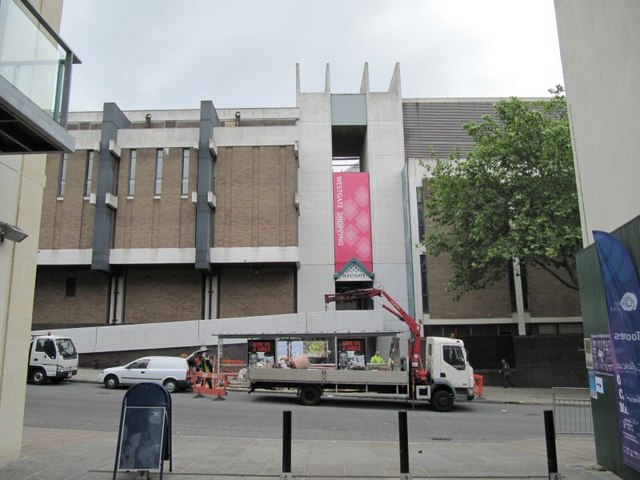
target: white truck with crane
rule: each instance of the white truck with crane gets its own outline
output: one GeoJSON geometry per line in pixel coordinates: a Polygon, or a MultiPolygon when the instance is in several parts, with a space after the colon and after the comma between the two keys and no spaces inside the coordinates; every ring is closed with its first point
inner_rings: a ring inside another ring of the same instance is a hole
{"type": "Polygon", "coordinates": [[[455,401],[466,401],[474,399],[474,384],[473,369],[469,364],[462,340],[442,337],[426,337],[426,350],[422,353],[422,328],[383,288],[367,288],[325,295],[325,303],[348,301],[378,297],[384,298],[390,305],[382,304],[384,308],[405,323],[409,328],[408,356],[402,364],[387,368],[376,367],[364,370],[329,368],[316,369],[248,367],[247,376],[251,393],[257,389],[278,390],[296,390],[300,402],[305,405],[317,405],[323,396],[331,396],[405,399],[409,401],[430,403],[434,410],[444,412],[451,410],[455,401]]]}
{"type": "Polygon", "coordinates": [[[74,343],[70,338],[53,335],[32,335],[29,348],[29,354],[27,376],[27,380],[34,384],[39,385],[46,384],[49,380],[53,383],[58,383],[71,378],[77,374],[79,361],[77,352],[74,343]]]}

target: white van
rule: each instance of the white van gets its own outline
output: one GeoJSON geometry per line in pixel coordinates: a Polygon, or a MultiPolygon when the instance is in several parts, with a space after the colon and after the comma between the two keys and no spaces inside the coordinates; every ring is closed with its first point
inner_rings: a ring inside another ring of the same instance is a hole
{"type": "Polygon", "coordinates": [[[186,359],[180,357],[158,356],[148,356],[136,360],[126,365],[117,367],[113,367],[102,370],[97,379],[104,384],[106,388],[111,389],[118,387],[120,385],[132,385],[144,382],[150,382],[160,384],[165,386],[170,393],[191,387],[189,369],[188,364],[186,359]]]}

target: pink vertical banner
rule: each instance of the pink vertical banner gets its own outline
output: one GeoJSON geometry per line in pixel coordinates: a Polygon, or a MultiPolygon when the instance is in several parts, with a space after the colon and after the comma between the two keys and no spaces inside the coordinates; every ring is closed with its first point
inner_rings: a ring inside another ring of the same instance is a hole
{"type": "Polygon", "coordinates": [[[334,215],[334,240],[335,272],[340,271],[346,263],[355,258],[369,271],[373,271],[372,252],[369,180],[368,173],[343,173],[333,173],[334,215]]]}

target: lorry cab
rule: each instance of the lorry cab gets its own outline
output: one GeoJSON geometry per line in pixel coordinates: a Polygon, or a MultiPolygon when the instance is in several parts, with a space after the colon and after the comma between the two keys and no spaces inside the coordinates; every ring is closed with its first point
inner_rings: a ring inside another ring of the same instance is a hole
{"type": "Polygon", "coordinates": [[[426,351],[426,367],[432,383],[435,385],[447,385],[455,395],[456,399],[461,400],[468,400],[474,398],[473,390],[474,384],[472,367],[469,365],[466,352],[462,341],[458,339],[454,339],[443,337],[427,337],[426,342],[427,346],[426,351]]]}
{"type": "Polygon", "coordinates": [[[27,377],[32,383],[40,385],[45,383],[50,380],[55,383],[68,379],[77,374],[78,364],[78,355],[74,343],[70,338],[50,335],[42,335],[40,336],[32,336],[29,351],[29,363],[27,377]]]}

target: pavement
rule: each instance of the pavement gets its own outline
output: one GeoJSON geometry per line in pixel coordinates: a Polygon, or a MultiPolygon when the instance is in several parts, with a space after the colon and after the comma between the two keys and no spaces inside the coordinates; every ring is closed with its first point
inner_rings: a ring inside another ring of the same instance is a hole
{"type": "MultiPolygon", "coordinates": [[[[291,452],[291,474],[282,474],[282,439],[203,437],[172,434],[172,460],[163,462],[163,471],[139,472],[114,471],[117,432],[102,432],[24,427],[22,457],[15,460],[0,462],[0,480],[108,479],[131,480],[144,478],[177,480],[228,479],[439,479],[548,479],[546,443],[544,437],[515,442],[477,443],[455,443],[434,439],[408,443],[409,474],[401,474],[398,442],[384,442],[367,439],[360,441],[341,441],[293,440],[291,452]]],[[[556,444],[559,478],[574,479],[619,479],[616,475],[597,465],[593,435],[557,435],[556,444]]],[[[552,408],[552,390],[543,388],[503,388],[486,386],[482,397],[473,401],[504,404],[526,404],[552,408]]],[[[73,381],[96,382],[98,370],[81,369],[73,381]]]]}

